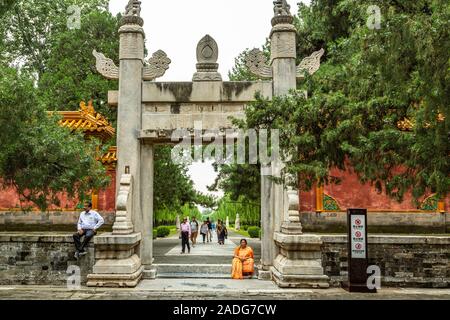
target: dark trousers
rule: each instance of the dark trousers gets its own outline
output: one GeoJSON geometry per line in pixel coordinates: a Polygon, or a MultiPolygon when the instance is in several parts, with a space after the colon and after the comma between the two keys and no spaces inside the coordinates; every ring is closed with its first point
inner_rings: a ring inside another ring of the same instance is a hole
{"type": "Polygon", "coordinates": [[[76,249],[79,252],[84,252],[84,249],[89,243],[94,236],[95,234],[93,230],[83,230],[83,235],[80,235],[78,232],[73,235],[73,237],[76,249]],[[81,238],[84,237],[83,241],[81,241],[81,238]]]}
{"type": "Polygon", "coordinates": [[[189,232],[182,232],[182,252],[185,253],[185,248],[187,244],[188,252],[190,252],[189,236],[189,232]]]}
{"type": "Polygon", "coordinates": [[[205,243],[206,238],[206,234],[203,234],[202,232],[203,242],[205,243]]]}

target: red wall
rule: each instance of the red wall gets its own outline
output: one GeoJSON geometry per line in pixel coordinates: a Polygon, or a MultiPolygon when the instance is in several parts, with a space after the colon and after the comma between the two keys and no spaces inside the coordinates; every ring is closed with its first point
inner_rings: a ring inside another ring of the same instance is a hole
{"type": "MultiPolygon", "coordinates": [[[[108,174],[111,178],[111,182],[109,186],[104,190],[99,191],[98,200],[98,211],[115,211],[115,195],[116,175],[115,171],[108,171],[107,175],[108,174]]],[[[0,211],[7,211],[16,209],[20,211],[20,203],[19,196],[13,188],[9,188],[0,190],[0,211]]],[[[76,207],[79,202],[77,199],[68,198],[66,194],[61,194],[59,198],[61,202],[61,205],[57,207],[52,205],[49,209],[49,211],[54,210],[62,210],[75,211],[76,207]]],[[[23,203],[21,205],[25,207],[31,204],[23,203]]],[[[36,211],[38,209],[33,206],[36,211]]]]}
{"type": "MultiPolygon", "coordinates": [[[[378,193],[376,189],[369,184],[361,184],[356,174],[333,169],[331,175],[342,178],[342,183],[338,185],[330,185],[324,186],[324,193],[334,198],[337,202],[341,210],[344,211],[349,208],[365,208],[371,211],[395,211],[399,212],[406,211],[418,211],[418,207],[414,205],[413,199],[410,193],[405,194],[403,202],[400,203],[389,197],[384,193],[378,193]]],[[[316,191],[312,190],[309,192],[299,192],[300,202],[300,212],[316,212],[316,191]]],[[[445,200],[446,205],[444,209],[448,210],[450,203],[449,196],[445,200]]]]}

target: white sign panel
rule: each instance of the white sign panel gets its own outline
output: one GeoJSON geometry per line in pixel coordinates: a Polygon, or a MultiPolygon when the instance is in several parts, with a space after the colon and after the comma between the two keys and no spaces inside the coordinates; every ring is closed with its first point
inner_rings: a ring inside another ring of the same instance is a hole
{"type": "Polygon", "coordinates": [[[364,215],[351,215],[351,257],[358,259],[366,259],[366,223],[364,215]]]}

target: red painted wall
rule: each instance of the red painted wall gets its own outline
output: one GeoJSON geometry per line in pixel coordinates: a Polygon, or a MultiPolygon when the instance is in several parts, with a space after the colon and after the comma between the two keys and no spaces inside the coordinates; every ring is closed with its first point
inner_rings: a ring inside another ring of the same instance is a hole
{"type": "MultiPolygon", "coordinates": [[[[413,204],[411,192],[406,194],[402,203],[390,198],[384,193],[378,193],[376,189],[369,184],[361,184],[356,174],[348,172],[344,172],[337,169],[332,169],[331,174],[342,179],[342,183],[338,185],[330,185],[324,186],[324,193],[334,198],[337,202],[341,210],[344,211],[349,208],[366,208],[371,211],[394,211],[398,212],[407,211],[416,211],[419,209],[413,204]]],[[[316,193],[315,189],[308,192],[299,192],[300,204],[300,212],[316,212],[316,193]]],[[[445,210],[447,211],[450,207],[450,197],[445,198],[445,210]]]]}
{"type": "MultiPolygon", "coordinates": [[[[98,200],[98,211],[115,211],[115,197],[116,175],[115,171],[108,171],[107,175],[108,174],[111,178],[111,182],[109,186],[105,189],[99,191],[98,200]]],[[[16,209],[20,211],[20,203],[19,196],[13,188],[9,188],[0,190],[0,211],[8,211],[16,209]]],[[[61,194],[59,197],[61,204],[60,206],[51,206],[48,211],[55,210],[63,210],[74,211],[80,200],[76,199],[68,198],[66,194],[61,194]]],[[[25,207],[31,204],[23,203],[21,205],[25,207]]],[[[33,206],[36,211],[38,209],[33,206]]]]}

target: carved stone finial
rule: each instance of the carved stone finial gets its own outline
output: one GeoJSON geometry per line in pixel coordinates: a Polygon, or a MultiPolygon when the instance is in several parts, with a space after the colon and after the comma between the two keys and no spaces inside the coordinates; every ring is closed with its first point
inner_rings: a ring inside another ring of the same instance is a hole
{"type": "Polygon", "coordinates": [[[126,7],[125,16],[136,16],[140,17],[141,9],[141,1],[137,0],[129,0],[129,1],[126,7]]]}
{"type": "Polygon", "coordinates": [[[218,58],[219,51],[218,46],[215,40],[211,36],[207,35],[199,41],[197,48],[197,72],[194,74],[193,81],[222,81],[221,75],[217,72],[219,65],[217,62],[218,58]]]}
{"type": "Polygon", "coordinates": [[[169,59],[166,53],[162,50],[158,50],[158,51],[154,53],[152,57],[148,61],[148,65],[144,67],[143,75],[143,79],[150,81],[163,76],[168,69],[171,63],[171,59],[169,59]]]}
{"type": "Polygon", "coordinates": [[[115,64],[112,59],[106,58],[104,54],[97,52],[94,48],[93,53],[94,57],[95,55],[96,61],[96,68],[98,72],[106,78],[108,79],[115,80],[119,79],[119,69],[115,64]]]}
{"type": "Polygon", "coordinates": [[[255,48],[249,52],[245,59],[246,65],[251,73],[260,78],[265,79],[270,79],[273,75],[271,67],[267,65],[266,58],[261,50],[255,48]]]}
{"type": "Polygon", "coordinates": [[[274,4],[274,17],[272,20],[272,25],[274,26],[278,24],[292,24],[293,22],[293,18],[290,11],[290,6],[287,2],[286,0],[277,0],[273,2],[274,4]]]}
{"type": "Polygon", "coordinates": [[[140,17],[141,9],[141,1],[137,0],[129,0],[129,1],[125,9],[125,11],[124,15],[121,20],[121,25],[130,24],[136,24],[142,26],[143,26],[144,22],[142,18],[140,17]]]}
{"type": "Polygon", "coordinates": [[[318,71],[320,67],[321,63],[321,58],[324,54],[325,52],[323,48],[320,50],[315,52],[308,57],[303,59],[297,68],[297,78],[304,78],[304,72],[308,73],[312,75],[318,71]]]}

